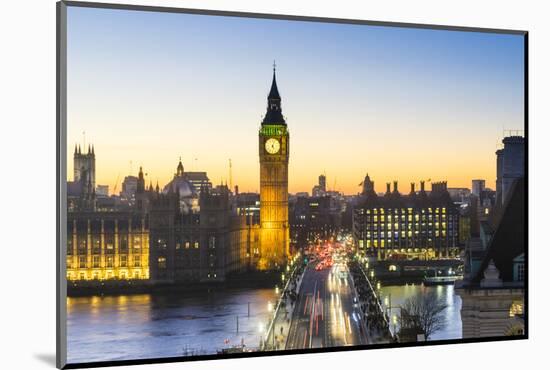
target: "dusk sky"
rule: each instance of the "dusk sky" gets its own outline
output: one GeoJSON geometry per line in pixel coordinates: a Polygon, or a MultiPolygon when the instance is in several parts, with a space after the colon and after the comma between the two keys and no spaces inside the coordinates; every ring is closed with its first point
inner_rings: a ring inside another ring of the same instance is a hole
{"type": "Polygon", "coordinates": [[[495,151],[505,129],[522,129],[524,124],[524,71],[523,36],[464,32],[242,18],[68,7],[68,177],[72,179],[72,157],[75,144],[91,143],[95,145],[97,184],[108,184],[112,193],[118,177],[117,194],[124,176],[136,173],[141,165],[147,174],[146,183],[158,181],[161,187],[173,177],[180,156],[186,170],[206,171],[214,184],[229,180],[228,159],[233,162],[233,184],[238,184],[241,191],[259,191],[258,133],[272,78],[272,62],[276,60],[278,85],[290,134],[289,192],[310,191],[320,173],[327,173],[327,187],[355,195],[367,171],[375,183],[376,191],[384,191],[386,181],[399,180],[401,192],[408,192],[410,182],[447,180],[449,187],[470,187],[472,178],[483,178],[492,189],[496,178],[495,151]]]}

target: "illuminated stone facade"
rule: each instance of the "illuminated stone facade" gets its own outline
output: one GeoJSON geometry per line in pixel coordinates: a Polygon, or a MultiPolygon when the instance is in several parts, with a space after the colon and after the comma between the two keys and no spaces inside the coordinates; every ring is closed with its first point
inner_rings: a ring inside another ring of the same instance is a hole
{"type": "Polygon", "coordinates": [[[289,137],[287,126],[281,111],[281,99],[277,87],[274,69],[272,85],[268,98],[267,111],[259,132],[260,185],[260,222],[261,226],[260,249],[260,257],[257,264],[258,270],[275,270],[285,265],[289,254],[288,190],[289,137]]]}
{"type": "Polygon", "coordinates": [[[67,280],[72,281],[89,281],[143,279],[149,279],[149,232],[146,218],[139,215],[128,212],[69,212],[67,228],[67,280]]]}

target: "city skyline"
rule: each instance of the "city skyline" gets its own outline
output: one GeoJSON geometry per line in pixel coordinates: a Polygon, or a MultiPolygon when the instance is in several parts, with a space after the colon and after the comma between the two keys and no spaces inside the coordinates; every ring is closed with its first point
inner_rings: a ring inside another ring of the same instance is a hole
{"type": "Polygon", "coordinates": [[[171,180],[180,156],[186,171],[206,171],[214,184],[229,180],[229,158],[233,167],[233,183],[243,191],[259,191],[259,163],[256,156],[258,131],[271,81],[271,65],[276,58],[283,113],[287,120],[292,141],[289,180],[289,192],[310,191],[319,174],[327,173],[327,188],[355,195],[366,173],[374,180],[376,192],[384,192],[386,182],[398,180],[401,192],[408,192],[410,182],[447,180],[450,187],[471,187],[471,179],[484,178],[493,189],[496,176],[494,153],[503,130],[523,127],[523,45],[521,36],[410,29],[383,27],[251,19],[98,9],[70,8],[68,51],[68,175],[71,180],[74,144],[94,144],[97,164],[97,183],[108,185],[112,193],[118,177],[118,191],[125,176],[136,175],[140,165],[148,175],[145,181],[162,186],[171,180]],[[143,24],[155,25],[154,32],[143,32],[143,24]],[[243,48],[242,37],[246,37],[248,48],[243,48]]]}

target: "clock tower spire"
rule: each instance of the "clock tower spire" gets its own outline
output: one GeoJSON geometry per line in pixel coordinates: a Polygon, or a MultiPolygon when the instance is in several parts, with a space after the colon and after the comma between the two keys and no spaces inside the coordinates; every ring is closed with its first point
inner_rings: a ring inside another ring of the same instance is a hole
{"type": "Polygon", "coordinates": [[[277,87],[275,63],[274,62],[272,83],[267,99],[267,110],[259,131],[260,186],[260,254],[257,263],[257,268],[261,270],[276,270],[282,268],[287,262],[289,255],[288,193],[289,134],[286,122],[282,114],[281,105],[281,98],[277,87]]]}
{"type": "Polygon", "coordinates": [[[278,89],[276,79],[276,65],[274,61],[273,68],[273,76],[271,88],[267,98],[268,102],[267,107],[267,111],[263,121],[262,120],[262,125],[277,124],[286,125],[285,119],[282,114],[281,105],[281,98],[278,89]]]}

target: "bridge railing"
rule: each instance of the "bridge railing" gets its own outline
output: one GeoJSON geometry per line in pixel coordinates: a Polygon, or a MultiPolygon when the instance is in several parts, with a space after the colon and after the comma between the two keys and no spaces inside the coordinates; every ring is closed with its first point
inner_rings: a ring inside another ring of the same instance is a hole
{"type": "Polygon", "coordinates": [[[379,314],[382,318],[385,324],[388,329],[388,333],[390,337],[394,337],[396,335],[391,332],[389,318],[388,318],[384,309],[381,304],[381,302],[375,289],[364,267],[360,261],[356,261],[358,267],[367,283],[368,288],[373,298],[374,296],[375,306],[379,314]]]}
{"type": "MultiPolygon", "coordinates": [[[[283,301],[283,297],[288,296],[290,284],[296,275],[296,273],[300,268],[301,262],[301,258],[296,258],[294,263],[288,273],[288,276],[285,276],[285,280],[286,282],[277,301],[275,309],[272,316],[270,318],[265,337],[260,344],[260,350],[266,351],[269,350],[277,350],[276,341],[276,337],[275,327],[276,323],[281,321],[285,319],[282,307],[283,301]]],[[[286,310],[286,299],[284,304],[286,310]]]]}

